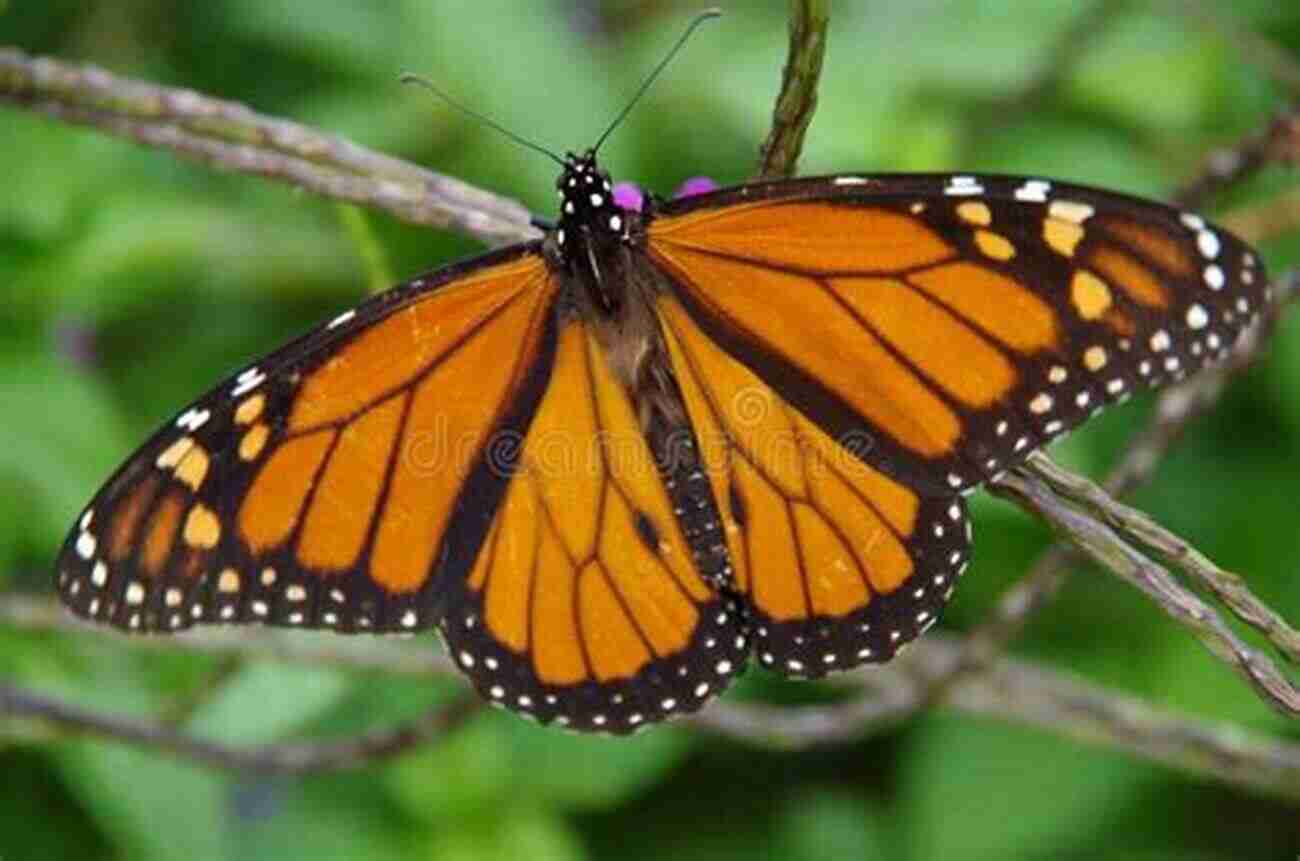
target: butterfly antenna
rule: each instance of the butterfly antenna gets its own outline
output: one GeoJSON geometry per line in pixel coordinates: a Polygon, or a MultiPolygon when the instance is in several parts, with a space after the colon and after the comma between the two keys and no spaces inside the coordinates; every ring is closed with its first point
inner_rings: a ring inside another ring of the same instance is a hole
{"type": "Polygon", "coordinates": [[[404,84],[416,84],[427,90],[454,109],[475,119],[502,134],[514,142],[548,157],[562,167],[566,166],[564,160],[557,154],[540,145],[528,140],[504,127],[483,114],[472,109],[458,102],[427,79],[411,73],[403,73],[399,80],[404,84]]]}
{"type": "Polygon", "coordinates": [[[596,142],[592,149],[593,153],[597,152],[608,137],[621,123],[665,68],[674,58],[697,28],[706,21],[721,17],[722,11],[717,8],[711,8],[704,11],[694,18],[669,52],[648,76],[623,110],[618,115],[596,142]]]}

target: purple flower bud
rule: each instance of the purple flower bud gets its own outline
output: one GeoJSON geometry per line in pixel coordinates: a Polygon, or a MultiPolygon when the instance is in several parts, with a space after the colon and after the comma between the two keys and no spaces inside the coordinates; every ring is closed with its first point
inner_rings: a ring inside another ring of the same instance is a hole
{"type": "Polygon", "coordinates": [[[719,187],[717,183],[707,176],[697,176],[688,179],[679,186],[674,193],[673,198],[680,198],[693,196],[713,191],[719,187]]]}
{"type": "Polygon", "coordinates": [[[612,195],[614,203],[625,210],[641,212],[644,204],[644,194],[636,184],[628,182],[618,182],[613,186],[612,195]]]}

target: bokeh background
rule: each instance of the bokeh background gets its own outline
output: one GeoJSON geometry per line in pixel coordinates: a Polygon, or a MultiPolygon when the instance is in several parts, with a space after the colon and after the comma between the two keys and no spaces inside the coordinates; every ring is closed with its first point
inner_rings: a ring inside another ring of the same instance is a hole
{"type": "MultiPolygon", "coordinates": [[[[1283,858],[1300,851],[1300,806],[1186,775],[1064,737],[937,711],[852,745],[785,753],[678,727],[617,741],[545,732],[502,713],[485,714],[444,742],[353,773],[289,779],[225,773],[89,738],[59,736],[32,724],[0,723],[0,858],[780,858],[1283,858]]],[[[249,177],[230,176],[0,105],[0,597],[49,598],[52,558],[66,527],[103,478],[155,425],[222,375],[361,298],[369,282],[401,279],[478,250],[473,240],[399,224],[249,177]]],[[[803,173],[850,169],[1033,172],[1160,197],[1194,172],[1207,152],[1261,126],[1293,96],[1272,72],[1300,62],[1300,5],[1264,0],[1228,2],[966,2],[868,0],[835,4],[819,108],[802,159],[803,173]],[[1062,76],[1028,103],[1017,96],[1046,69],[1068,60],[1062,76]],[[1098,24],[1074,53],[1063,36],[1094,7],[1098,24]]],[[[591,143],[699,6],[692,2],[349,2],[106,0],[0,0],[0,43],[214,94],[347,136],[553,213],[553,164],[396,81],[404,70],[426,75],[473,107],[555,149],[591,143]]],[[[192,731],[243,744],[387,726],[463,690],[459,684],[132,648],[111,634],[26,631],[0,621],[0,672],[34,689],[131,715],[173,714],[192,731]]],[[[1265,360],[1234,384],[1215,414],[1196,423],[1136,503],[1249,581],[1292,622],[1300,621],[1300,314],[1290,315],[1265,360]]],[[[786,7],[778,2],[733,2],[689,47],[604,149],[614,174],[666,192],[694,173],[733,183],[751,175],[784,62],[786,7]]],[[[1300,741],[1298,725],[1273,714],[1230,672],[1136,592],[1103,572],[1083,569],[1015,647],[1016,653],[1169,707],[1300,741]]],[[[975,498],[977,558],[942,625],[957,632],[977,623],[1050,538],[1044,525],[983,493],[975,498]]],[[[1109,413],[1053,451],[1070,466],[1099,476],[1151,411],[1148,396],[1109,413]]],[[[1218,215],[1293,192],[1295,173],[1273,166],[1213,207],[1218,215]]],[[[798,705],[825,692],[752,672],[730,696],[798,705]]],[[[1300,230],[1284,228],[1261,245],[1273,270],[1300,263],[1300,230]]]]}

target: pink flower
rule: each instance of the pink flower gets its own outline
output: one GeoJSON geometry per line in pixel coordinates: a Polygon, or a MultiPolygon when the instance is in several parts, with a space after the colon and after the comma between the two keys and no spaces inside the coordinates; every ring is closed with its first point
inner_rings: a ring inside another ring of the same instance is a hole
{"type": "MultiPolygon", "coordinates": [[[[646,196],[639,186],[630,182],[619,182],[614,185],[612,195],[615,203],[623,209],[631,211],[642,211],[646,196]]],[[[708,177],[696,176],[686,180],[678,186],[673,195],[674,199],[698,195],[712,191],[719,187],[717,183],[708,177]]]]}
{"type": "Polygon", "coordinates": [[[673,195],[674,199],[698,195],[714,191],[720,186],[709,177],[701,176],[695,176],[684,181],[676,190],[673,195]]]}

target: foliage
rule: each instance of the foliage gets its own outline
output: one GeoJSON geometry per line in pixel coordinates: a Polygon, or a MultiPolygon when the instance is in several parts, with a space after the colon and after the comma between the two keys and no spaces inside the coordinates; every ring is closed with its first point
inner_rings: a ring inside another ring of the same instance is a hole
{"type": "MultiPolygon", "coordinates": [[[[1052,736],[937,714],[853,746],[798,754],[756,750],[676,727],[621,741],[569,738],[492,712],[439,745],[354,773],[291,780],[233,776],[103,742],[11,734],[0,760],[0,857],[79,857],[718,858],[1143,856],[1281,856],[1300,847],[1296,809],[1052,736]]],[[[163,416],[229,370],[354,302],[377,271],[409,276],[475,250],[469,240],[408,227],[243,177],[228,176],[4,106],[0,161],[0,590],[49,593],[49,562],[67,525],[99,481],[163,416]]],[[[137,0],[0,4],[0,43],[207,92],[328,129],[550,212],[554,166],[395,81],[402,71],[418,72],[505,125],[551,146],[582,148],[613,116],[686,20],[687,6],[636,2],[300,4],[279,0],[216,0],[198,5],[137,0]]],[[[1178,15],[1185,4],[1112,4],[1075,66],[1033,104],[1015,98],[1049,64],[1080,3],[881,2],[835,6],[820,98],[800,169],[960,169],[1043,174],[1158,196],[1195,171],[1205,153],[1264,124],[1286,95],[1220,23],[1178,15]]],[[[411,715],[458,687],[267,664],[230,667],[211,659],[126,653],[109,637],[32,635],[0,630],[0,671],[36,688],[127,713],[167,713],[199,733],[249,743],[316,733],[357,731],[411,715]]],[[[1283,326],[1271,358],[1240,382],[1217,413],[1197,424],[1137,503],[1249,581],[1292,621],[1300,619],[1300,542],[1294,500],[1300,440],[1300,326],[1294,315],[1283,326]]],[[[696,39],[606,147],[616,174],[668,192],[690,174],[737,182],[752,174],[785,55],[785,13],[780,4],[738,4],[696,39]]],[[[1299,735],[1133,590],[1083,573],[1039,620],[1016,650],[1168,705],[1298,739],[1299,735]]],[[[976,499],[977,560],[944,623],[959,630],[977,622],[1049,538],[1039,524],[989,498],[976,499]]],[[[1145,401],[1111,413],[1055,450],[1076,468],[1097,475],[1148,411],[1145,401]]],[[[1254,1],[1233,6],[1234,26],[1293,55],[1300,51],[1300,7],[1254,1]]],[[[1300,262],[1300,230],[1263,244],[1273,270],[1300,262]]],[[[1293,182],[1279,167],[1252,183],[1249,199],[1260,200],[1293,182]]],[[[741,695],[782,699],[790,688],[755,673],[741,695]]]]}

